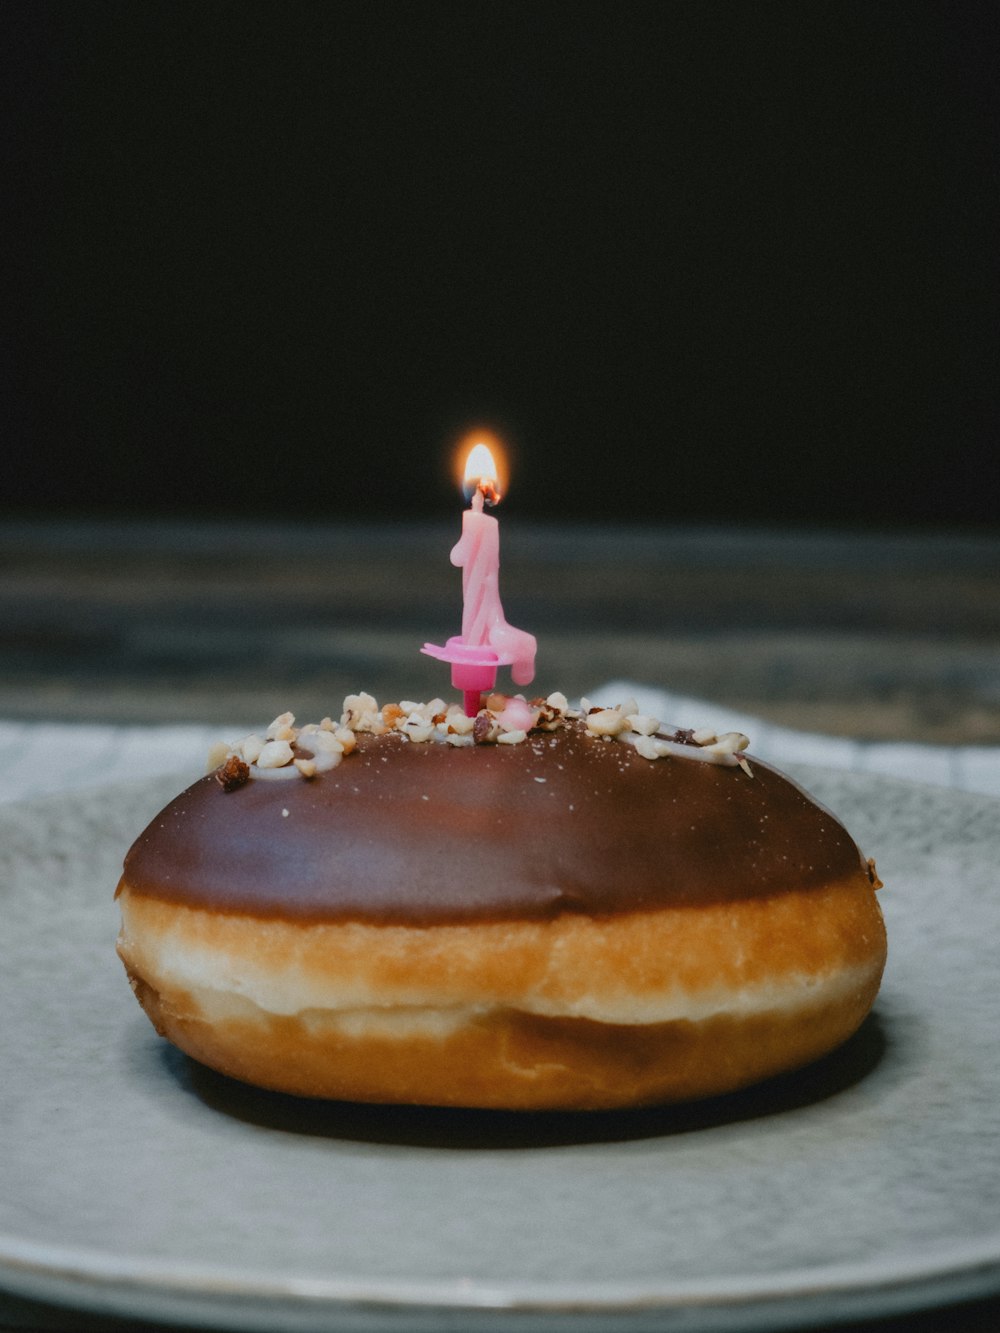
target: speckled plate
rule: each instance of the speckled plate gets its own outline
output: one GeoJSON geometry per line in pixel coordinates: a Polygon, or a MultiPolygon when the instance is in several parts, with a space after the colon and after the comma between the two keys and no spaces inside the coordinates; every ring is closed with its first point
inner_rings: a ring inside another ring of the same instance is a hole
{"type": "Polygon", "coordinates": [[[680,1109],[592,1115],[511,1115],[306,1103],[240,1086],[199,1068],[157,1038],[135,1004],[113,951],[117,915],[111,896],[123,852],[136,832],[180,784],[163,781],[10,807],[0,812],[0,1285],[13,1295],[94,1312],[243,1329],[358,1330],[742,1330],[891,1313],[1000,1290],[1000,998],[995,954],[1000,932],[1000,803],[876,777],[795,770],[879,861],[891,957],[875,1013],[847,1047],[809,1069],[737,1096],[680,1109]]]}

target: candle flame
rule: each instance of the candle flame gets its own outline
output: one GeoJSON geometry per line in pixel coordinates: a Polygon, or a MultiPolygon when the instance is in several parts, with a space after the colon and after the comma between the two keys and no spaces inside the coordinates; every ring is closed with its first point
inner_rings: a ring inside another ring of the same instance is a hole
{"type": "Polygon", "coordinates": [[[478,491],[482,492],[486,504],[495,505],[501,498],[498,469],[491,450],[484,442],[477,442],[472,446],[466,459],[463,482],[463,488],[468,498],[478,491]]]}

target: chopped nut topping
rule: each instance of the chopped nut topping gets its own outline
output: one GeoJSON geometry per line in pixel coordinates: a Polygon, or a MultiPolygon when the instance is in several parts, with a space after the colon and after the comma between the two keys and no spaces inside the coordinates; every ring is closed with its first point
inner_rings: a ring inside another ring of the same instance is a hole
{"type": "Polygon", "coordinates": [[[605,742],[627,742],[647,761],[676,756],[741,767],[750,777],[753,773],[743,753],[750,742],[739,732],[716,733],[707,729],[662,729],[659,720],[641,712],[633,698],[612,707],[593,706],[585,698],[575,710],[558,691],[543,700],[491,693],[475,718],[468,717],[461,706],[437,698],[425,703],[403,700],[380,707],[370,694],[355,694],[346,696],[339,726],[328,715],[319,722],[296,727],[293,713],[282,713],[267,728],[264,739],[254,733],[232,746],[215,747],[210,758],[220,783],[229,791],[254,777],[280,779],[311,778],[334,767],[357,748],[359,734],[395,734],[415,744],[445,743],[457,748],[487,744],[518,745],[532,734],[554,731],[571,721],[582,722],[585,734],[605,742]]]}
{"type": "Polygon", "coordinates": [[[273,721],[267,729],[266,736],[268,740],[288,740],[292,738],[290,734],[294,720],[294,714],[287,712],[282,714],[273,721]]]}
{"type": "Polygon", "coordinates": [[[317,752],[334,753],[342,754],[346,748],[337,736],[330,732],[317,732],[309,737],[310,746],[317,752]]]}
{"type": "Polygon", "coordinates": [[[403,724],[402,731],[412,741],[419,743],[425,742],[430,740],[434,730],[432,726],[421,721],[410,718],[403,724]]]}
{"type": "Polygon", "coordinates": [[[717,738],[713,738],[713,742],[703,743],[711,751],[722,754],[736,754],[746,749],[749,743],[748,739],[745,735],[735,732],[727,732],[717,738]]]}
{"type": "Polygon", "coordinates": [[[216,742],[209,747],[207,761],[206,772],[213,772],[225,763],[231,751],[229,746],[224,742],[216,742]]]}
{"type": "Polygon", "coordinates": [[[379,734],[383,734],[388,729],[382,718],[375,699],[366,693],[358,695],[349,695],[345,698],[341,720],[341,726],[348,727],[352,730],[379,734]]]}
{"type": "Polygon", "coordinates": [[[257,766],[262,769],[283,767],[291,762],[293,758],[293,752],[288,739],[281,738],[269,741],[262,749],[256,760],[257,766]]]}
{"type": "Polygon", "coordinates": [[[606,708],[604,709],[591,709],[587,717],[586,724],[589,731],[596,735],[607,736],[617,736],[628,727],[626,716],[619,708],[606,708]]]}
{"type": "Polygon", "coordinates": [[[485,743],[489,738],[490,733],[493,726],[493,720],[487,711],[481,711],[474,720],[473,731],[474,742],[478,744],[485,743]]]}
{"type": "Polygon", "coordinates": [[[877,874],[875,858],[868,858],[866,864],[868,877],[873,887],[876,891],[883,887],[883,883],[877,874]]]}
{"type": "Polygon", "coordinates": [[[461,736],[472,735],[475,727],[476,719],[469,718],[464,712],[460,712],[446,714],[446,734],[453,734],[461,736]]]}
{"type": "Polygon", "coordinates": [[[257,761],[264,747],[264,742],[258,735],[252,735],[247,737],[244,741],[240,743],[240,748],[242,755],[246,762],[251,764],[257,761]]]}
{"type": "Polygon", "coordinates": [[[644,736],[650,736],[656,734],[660,729],[660,720],[651,716],[635,713],[630,713],[625,720],[632,731],[644,736]]]}
{"type": "Polygon", "coordinates": [[[345,754],[353,753],[357,745],[357,741],[356,734],[348,728],[341,727],[334,732],[334,736],[343,748],[345,754]]]}
{"type": "Polygon", "coordinates": [[[223,765],[217,769],[215,776],[226,792],[234,791],[248,782],[250,775],[250,766],[236,755],[230,755],[223,765]]]}
{"type": "Polygon", "coordinates": [[[545,731],[553,731],[563,725],[563,717],[543,703],[538,709],[538,714],[535,729],[545,731]]]}
{"type": "Polygon", "coordinates": [[[640,732],[636,741],[634,742],[635,748],[641,756],[649,760],[655,760],[661,757],[655,741],[649,736],[640,732]]]}

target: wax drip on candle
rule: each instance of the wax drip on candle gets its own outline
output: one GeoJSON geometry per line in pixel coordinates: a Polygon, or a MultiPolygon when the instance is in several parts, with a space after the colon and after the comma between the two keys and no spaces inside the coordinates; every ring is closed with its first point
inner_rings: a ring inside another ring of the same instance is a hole
{"type": "Polygon", "coordinates": [[[451,552],[451,563],[463,569],[463,615],[461,635],[450,638],[444,649],[427,643],[422,651],[452,663],[452,685],[462,690],[466,714],[473,717],[479,710],[482,691],[493,689],[498,665],[511,665],[514,683],[526,685],[533,679],[536,648],[535,637],[508,624],[499,598],[499,526],[497,520],[484,512],[484,504],[495,505],[500,498],[495,460],[485,444],[476,444],[466,463],[464,489],[472,488],[471,505],[463,513],[462,536],[451,552]]]}

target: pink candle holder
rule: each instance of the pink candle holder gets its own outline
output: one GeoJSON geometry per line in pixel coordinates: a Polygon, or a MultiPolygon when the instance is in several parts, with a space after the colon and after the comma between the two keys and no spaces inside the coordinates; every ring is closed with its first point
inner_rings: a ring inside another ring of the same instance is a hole
{"type": "Polygon", "coordinates": [[[453,636],[442,646],[426,643],[420,651],[452,665],[451,678],[453,688],[462,692],[464,710],[467,716],[475,717],[479,711],[482,694],[494,690],[498,667],[511,664],[514,660],[511,655],[498,653],[484,645],[468,645],[461,636],[453,636]]]}

